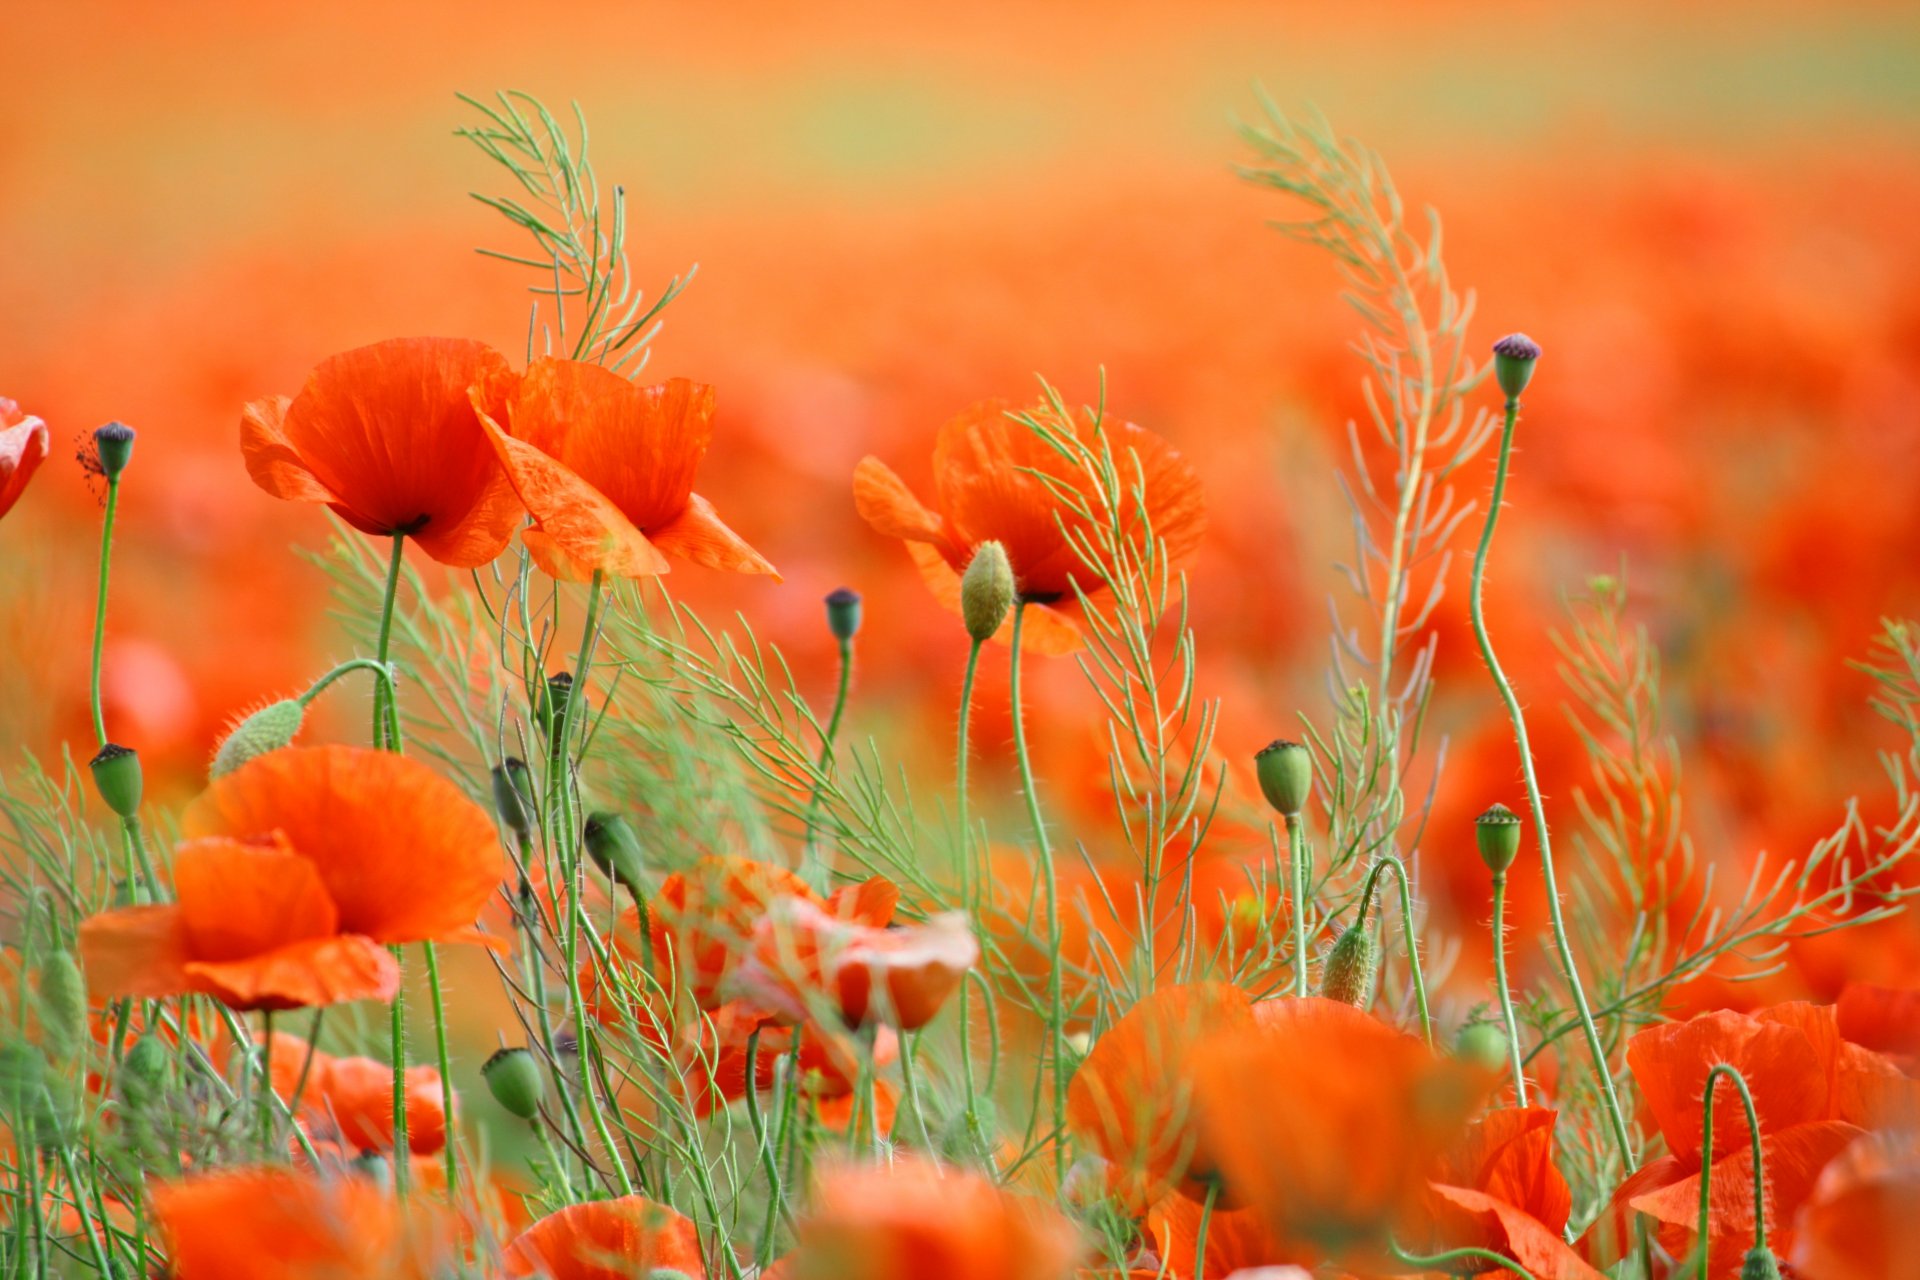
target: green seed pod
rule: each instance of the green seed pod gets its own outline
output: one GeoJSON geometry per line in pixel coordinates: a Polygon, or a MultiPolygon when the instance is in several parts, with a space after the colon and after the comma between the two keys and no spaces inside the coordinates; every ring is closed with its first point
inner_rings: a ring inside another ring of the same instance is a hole
{"type": "Polygon", "coordinates": [[[544,1076],[533,1054],[525,1048],[504,1048],[492,1055],[482,1067],[483,1078],[496,1101],[508,1112],[522,1119],[531,1120],[538,1115],[545,1089],[544,1076]]]}
{"type": "Polygon", "coordinates": [[[492,769],[492,791],[497,814],[504,825],[524,842],[531,834],[533,815],[531,775],[525,762],[515,757],[509,757],[492,769]]]}
{"type": "Polygon", "coordinates": [[[1313,778],[1311,752],[1300,743],[1283,740],[1276,740],[1255,754],[1256,774],[1262,791],[1270,805],[1283,816],[1290,819],[1301,813],[1310,795],[1313,778]]]}
{"type": "Polygon", "coordinates": [[[39,964],[37,983],[45,1048],[56,1062],[66,1063],[75,1058],[88,1042],[87,995],[84,980],[77,960],[71,951],[61,949],[45,953],[39,964]]]}
{"type": "Polygon", "coordinates": [[[862,597],[856,592],[844,586],[827,595],[824,600],[829,630],[838,641],[850,641],[859,630],[862,620],[862,597]]]}
{"type": "Polygon", "coordinates": [[[144,1109],[162,1094],[166,1087],[170,1064],[168,1050],[158,1037],[149,1033],[135,1041],[123,1056],[118,1080],[122,1099],[133,1109],[144,1109]]]}
{"type": "Polygon", "coordinates": [[[367,1149],[351,1160],[347,1167],[350,1174],[364,1178],[383,1190],[391,1189],[393,1181],[392,1167],[384,1154],[367,1149]]]}
{"type": "Polygon", "coordinates": [[[1464,1026],[1456,1039],[1455,1054],[1460,1060],[1493,1071],[1503,1070],[1508,1063],[1509,1043],[1506,1034],[1495,1023],[1479,1022],[1464,1026]]]}
{"type": "Polygon", "coordinates": [[[217,749],[209,770],[210,778],[219,778],[260,756],[290,744],[302,726],[305,707],[296,699],[285,699],[266,704],[235,723],[217,749]]]}
{"type": "Polygon", "coordinates": [[[999,630],[1015,602],[1016,586],[1010,563],[1004,547],[1000,542],[989,540],[978,546],[962,577],[960,594],[963,621],[970,637],[977,642],[985,642],[999,630]]]}
{"type": "Polygon", "coordinates": [[[589,816],[584,827],[584,838],[589,855],[599,870],[637,899],[645,893],[642,876],[643,856],[639,839],[623,815],[611,812],[599,812],[589,816]]]}
{"type": "Polygon", "coordinates": [[[1493,347],[1496,379],[1506,397],[1510,402],[1518,399],[1529,383],[1542,350],[1538,344],[1524,334],[1517,333],[1501,338],[1493,347]]]}
{"type": "Polygon", "coordinates": [[[1336,940],[1323,961],[1321,992],[1323,997],[1363,1008],[1370,1002],[1377,963],[1377,945],[1365,923],[1361,921],[1347,928],[1336,940]]]}
{"type": "Polygon", "coordinates": [[[1781,1280],[1781,1271],[1777,1260],[1770,1248],[1757,1247],[1747,1252],[1741,1272],[1741,1280],[1781,1280]]]}
{"type": "Polygon", "coordinates": [[[98,791],[110,808],[122,818],[132,818],[140,807],[143,788],[143,775],[137,752],[131,748],[109,743],[92,758],[89,766],[98,791]]]}
{"type": "Polygon", "coordinates": [[[1504,875],[1517,856],[1521,839],[1521,818],[1503,804],[1495,803],[1476,819],[1476,838],[1480,855],[1487,866],[1496,875],[1504,875]]]}
{"type": "Polygon", "coordinates": [[[542,688],[537,708],[538,719],[543,732],[550,743],[559,733],[570,702],[574,694],[574,678],[571,672],[561,671],[550,676],[542,688]]]}
{"type": "Polygon", "coordinates": [[[130,462],[136,433],[132,428],[116,421],[100,426],[94,433],[95,453],[102,472],[110,482],[116,480],[130,462]]]}

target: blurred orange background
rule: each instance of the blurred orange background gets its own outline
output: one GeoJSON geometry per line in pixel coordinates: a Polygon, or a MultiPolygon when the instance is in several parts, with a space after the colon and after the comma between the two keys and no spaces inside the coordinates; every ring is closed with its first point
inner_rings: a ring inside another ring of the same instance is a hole
{"type": "MultiPolygon", "coordinates": [[[[850,504],[849,474],[872,451],[921,484],[933,430],[970,400],[1031,395],[1037,373],[1087,401],[1105,369],[1110,405],[1192,455],[1211,495],[1212,533],[1192,575],[1205,693],[1226,699],[1219,747],[1236,758],[1328,707],[1320,676],[1348,533],[1334,476],[1362,373],[1333,267],[1263,225],[1283,209],[1232,174],[1257,83],[1288,109],[1314,105],[1385,158],[1410,204],[1440,211],[1454,281],[1478,291],[1475,349],[1516,328],[1543,342],[1489,601],[1494,630],[1533,717],[1548,788],[1564,823],[1582,767],[1547,634],[1586,575],[1629,565],[1633,610],[1665,652],[1668,722],[1686,751],[1687,820],[1706,857],[1799,856],[1853,797],[1885,810],[1868,681],[1843,664],[1866,651],[1882,616],[1920,608],[1920,13],[1896,4],[1170,4],[899,6],[731,4],[12,5],[0,142],[6,302],[0,309],[0,391],[51,424],[57,452],[0,529],[0,768],[69,739],[87,756],[86,661],[100,507],[70,456],[95,425],[119,417],[141,432],[125,495],[109,632],[109,726],[143,754],[160,791],[197,787],[215,735],[238,710],[297,689],[344,650],[320,572],[287,550],[324,541],[324,522],[253,488],[235,445],[244,400],[293,389],[321,356],[387,336],[456,333],[525,351],[526,279],[471,248],[522,248],[467,191],[503,192],[505,178],[452,131],[474,117],[453,95],[516,88],[586,111],[601,179],[626,185],[634,266],[650,289],[699,264],[654,348],[651,376],[690,375],[718,386],[722,418],[700,487],[786,574],[780,586],[680,571],[673,586],[705,605],[746,611],[825,698],[833,675],[819,597],[844,582],[868,597],[854,720],[943,781],[965,638],[850,504]]],[[[1519,793],[1511,747],[1465,630],[1464,562],[1440,617],[1441,720],[1452,762],[1421,864],[1434,907],[1468,930],[1486,911],[1466,817],[1519,793]]],[[[1056,801],[1072,823],[1074,780],[1100,768],[1069,661],[1040,671],[1033,694],[1056,801]]],[[[1829,995],[1843,977],[1891,979],[1920,953],[1910,923],[1805,955],[1783,983],[1829,995]]],[[[1004,712],[984,710],[982,752],[1004,754],[1004,712]]],[[[1004,701],[1004,655],[983,685],[982,708],[1004,701]]],[[[1462,485],[1483,499],[1491,460],[1462,485]]]]}

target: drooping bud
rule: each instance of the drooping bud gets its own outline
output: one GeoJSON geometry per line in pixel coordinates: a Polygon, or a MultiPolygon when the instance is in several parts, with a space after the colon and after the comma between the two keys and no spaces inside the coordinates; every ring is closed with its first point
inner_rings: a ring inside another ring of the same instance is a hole
{"type": "Polygon", "coordinates": [[[90,770],[100,796],[116,814],[123,818],[133,817],[140,807],[143,789],[143,775],[137,752],[131,748],[110,743],[101,748],[90,762],[90,770]]]}
{"type": "Polygon", "coordinates": [[[1488,1022],[1476,1022],[1463,1027],[1456,1040],[1455,1049],[1456,1056],[1463,1061],[1493,1071],[1499,1071],[1508,1064],[1509,1043],[1505,1034],[1496,1024],[1488,1022]]]}
{"type": "Polygon", "coordinates": [[[849,588],[841,587],[828,594],[824,600],[828,625],[831,633],[840,642],[850,641],[859,630],[862,620],[862,597],[849,588]]]}
{"type": "Polygon", "coordinates": [[[642,878],[643,854],[638,837],[623,815],[611,812],[599,812],[589,816],[584,827],[584,839],[589,854],[598,869],[637,898],[645,892],[642,878]]]}
{"type": "Polygon", "coordinates": [[[123,1057],[118,1079],[121,1096],[130,1107],[142,1110],[165,1091],[170,1058],[167,1049],[157,1036],[149,1033],[136,1040],[123,1057]]]}
{"type": "Polygon", "coordinates": [[[1303,810],[1310,794],[1313,778],[1313,769],[1310,751],[1300,743],[1283,740],[1276,740],[1255,754],[1256,774],[1263,794],[1271,806],[1284,817],[1293,818],[1303,810]]]}
{"type": "Polygon", "coordinates": [[[1777,1259],[1770,1248],[1759,1246],[1749,1251],[1745,1258],[1741,1273],[1741,1280],[1781,1280],[1782,1274],[1777,1259]]]}
{"type": "Polygon", "coordinates": [[[109,482],[114,482],[130,462],[136,433],[132,428],[115,420],[97,428],[93,436],[96,456],[102,472],[109,482]]]}
{"type": "Polygon", "coordinates": [[[1480,855],[1487,866],[1496,876],[1505,874],[1517,856],[1521,838],[1521,818],[1501,803],[1496,803],[1476,818],[1476,839],[1480,855]]]}
{"type": "Polygon", "coordinates": [[[962,577],[961,586],[961,610],[964,623],[970,637],[977,642],[985,642],[998,631],[1014,604],[1016,587],[1010,563],[1003,544],[989,539],[978,546],[962,577]]]}
{"type": "Polygon", "coordinates": [[[79,965],[73,953],[65,948],[46,952],[38,965],[37,984],[45,1048],[56,1062],[66,1063],[75,1058],[88,1041],[86,988],[79,965]]]}
{"type": "Polygon", "coordinates": [[[1363,919],[1349,927],[1339,935],[1323,962],[1321,996],[1362,1008],[1370,1002],[1377,963],[1377,945],[1363,919]]]}
{"type": "Polygon", "coordinates": [[[253,759],[290,744],[301,728],[304,718],[304,707],[297,699],[283,699],[265,705],[235,723],[217,749],[209,770],[210,778],[220,778],[253,759]]]}
{"type": "Polygon", "coordinates": [[[525,762],[517,757],[509,757],[491,771],[493,797],[497,813],[502,823],[523,842],[529,837],[532,827],[532,784],[530,772],[525,762]]]}
{"type": "Polygon", "coordinates": [[[493,1097],[509,1114],[530,1121],[538,1115],[545,1089],[544,1078],[539,1065],[531,1052],[524,1048],[504,1048],[493,1054],[482,1067],[483,1077],[493,1097]]]}
{"type": "Polygon", "coordinates": [[[1509,401],[1517,400],[1530,382],[1537,361],[1542,353],[1541,347],[1523,333],[1515,333],[1502,338],[1493,345],[1496,380],[1509,401]]]}

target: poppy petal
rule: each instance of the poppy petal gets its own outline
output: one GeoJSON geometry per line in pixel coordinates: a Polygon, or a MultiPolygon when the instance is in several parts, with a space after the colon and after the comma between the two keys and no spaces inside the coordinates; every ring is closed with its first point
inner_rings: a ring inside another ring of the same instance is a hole
{"type": "Polygon", "coordinates": [[[878,532],[889,537],[944,546],[950,542],[941,517],[923,505],[896,473],[877,457],[867,456],[856,467],[853,480],[853,492],[857,512],[878,532]]]}
{"type": "Polygon", "coordinates": [[[506,1246],[503,1259],[507,1278],[540,1276],[550,1280],[626,1280],[662,1268],[682,1271],[698,1280],[706,1274],[694,1223],[671,1209],[640,1196],[632,1195],[571,1206],[542,1218],[506,1246]]]}
{"type": "Polygon", "coordinates": [[[4,516],[18,500],[32,476],[49,453],[50,435],[43,421],[35,416],[20,414],[14,402],[0,398],[0,423],[6,424],[0,431],[0,516],[4,516]]]}
{"type": "Polygon", "coordinates": [[[314,864],[278,841],[272,846],[255,845],[224,837],[184,841],[175,852],[174,875],[177,897],[195,960],[217,962],[253,957],[289,943],[334,935],[338,928],[338,913],[314,864]]]}
{"type": "Polygon", "coordinates": [[[400,968],[389,951],[371,939],[351,934],[301,941],[258,955],[224,962],[189,961],[182,967],[196,988],[237,1009],[277,1009],[325,1005],[363,999],[390,1001],[399,988],[400,968]]]}
{"type": "Polygon", "coordinates": [[[654,528],[651,536],[657,546],[693,563],[719,570],[770,575],[779,581],[780,576],[775,568],[741,537],[721,521],[708,500],[697,494],[691,494],[683,511],[676,517],[654,528]]]}
{"type": "MultiPolygon", "coordinates": [[[[1081,631],[1064,610],[1052,606],[1029,603],[1022,624],[1022,651],[1048,656],[1061,656],[1078,651],[1085,643],[1081,631]]],[[[937,603],[956,615],[961,614],[961,576],[937,550],[924,544],[911,542],[906,545],[910,556],[937,603]]],[[[994,635],[994,640],[1001,643],[1011,643],[1012,614],[994,635]]]]}
{"type": "Polygon", "coordinates": [[[1442,1248],[1483,1247],[1515,1260],[1539,1280],[1604,1280],[1602,1273],[1586,1262],[1548,1226],[1501,1198],[1471,1189],[1437,1184],[1430,1189],[1439,1202],[1436,1208],[1440,1219],[1437,1245],[1442,1248]]]}
{"type": "Polygon", "coordinates": [[[97,998],[159,998],[193,991],[193,983],[184,970],[191,957],[184,914],[176,904],[127,907],[100,913],[80,922],[79,948],[90,991],[97,998]]]}
{"type": "Polygon", "coordinates": [[[248,403],[242,410],[241,443],[243,457],[250,476],[259,487],[273,496],[287,500],[341,505],[341,497],[320,481],[287,438],[284,429],[284,419],[291,397],[273,396],[248,403]]]}

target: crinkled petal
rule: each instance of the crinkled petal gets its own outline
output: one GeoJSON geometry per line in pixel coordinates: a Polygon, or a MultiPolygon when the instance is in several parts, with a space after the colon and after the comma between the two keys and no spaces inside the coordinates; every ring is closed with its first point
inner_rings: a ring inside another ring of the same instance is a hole
{"type": "Polygon", "coordinates": [[[653,528],[651,538],[660,549],[704,567],[726,571],[771,575],[778,581],[780,575],[770,563],[719,518],[708,500],[697,494],[691,494],[685,508],[678,516],[653,528]]]}
{"type": "Polygon", "coordinates": [[[195,960],[213,962],[247,959],[294,942],[330,936],[338,931],[338,913],[314,864],[291,850],[280,838],[271,845],[252,844],[225,836],[185,841],[175,851],[174,876],[177,897],[195,960]]]}
{"type": "Polygon", "coordinates": [[[671,1209],[637,1195],[574,1205],[542,1218],[505,1247],[503,1262],[509,1280],[538,1276],[551,1280],[630,1280],[659,1268],[675,1268],[698,1280],[706,1274],[694,1223],[671,1209]]]}
{"type": "Polygon", "coordinates": [[[182,967],[196,988],[237,1009],[280,1009],[327,1005],[362,999],[390,1001],[399,989],[400,974],[397,962],[386,948],[362,935],[342,935],[297,942],[257,956],[222,962],[189,961],[182,967]]]}
{"type": "Polygon", "coordinates": [[[127,907],[103,912],[80,922],[79,948],[90,991],[96,1000],[123,998],[159,998],[190,992],[195,986],[184,968],[191,958],[184,912],[175,904],[127,907]]]}

